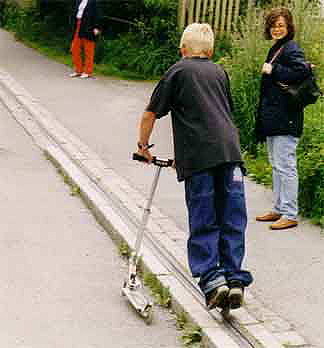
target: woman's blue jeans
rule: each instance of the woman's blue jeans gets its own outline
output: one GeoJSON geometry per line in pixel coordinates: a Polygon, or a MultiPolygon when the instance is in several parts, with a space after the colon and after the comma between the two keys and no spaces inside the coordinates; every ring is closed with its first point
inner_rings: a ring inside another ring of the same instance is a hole
{"type": "Polygon", "coordinates": [[[274,198],[274,212],[281,214],[284,219],[297,220],[298,210],[298,182],[297,161],[296,150],[298,143],[298,138],[288,135],[284,136],[271,136],[267,137],[267,146],[270,164],[272,165],[273,188],[274,198]]]}
{"type": "Polygon", "coordinates": [[[193,277],[200,277],[199,286],[205,295],[217,287],[235,280],[241,281],[244,286],[248,286],[253,279],[250,273],[241,269],[245,251],[245,232],[247,221],[243,176],[241,168],[234,165],[228,165],[197,173],[185,180],[185,190],[189,219],[190,236],[188,240],[188,260],[193,277]]]}

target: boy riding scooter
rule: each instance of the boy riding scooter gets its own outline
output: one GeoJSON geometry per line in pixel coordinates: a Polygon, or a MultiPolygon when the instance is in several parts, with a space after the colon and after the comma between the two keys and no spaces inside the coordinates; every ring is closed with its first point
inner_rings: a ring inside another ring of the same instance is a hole
{"type": "Polygon", "coordinates": [[[238,132],[231,119],[232,104],[228,76],[221,66],[211,61],[214,44],[214,33],[208,24],[193,23],[184,30],[180,43],[182,59],[169,68],[154,90],[149,104],[141,119],[138,146],[138,154],[152,160],[149,141],[156,120],[171,112],[174,140],[175,164],[178,180],[185,182],[185,195],[188,212],[190,235],[187,243],[189,264],[193,277],[199,277],[199,286],[205,297],[208,310],[216,307],[236,309],[242,305],[244,290],[252,281],[251,273],[241,269],[245,251],[245,232],[247,221],[243,177],[243,162],[241,156],[238,132]]]}

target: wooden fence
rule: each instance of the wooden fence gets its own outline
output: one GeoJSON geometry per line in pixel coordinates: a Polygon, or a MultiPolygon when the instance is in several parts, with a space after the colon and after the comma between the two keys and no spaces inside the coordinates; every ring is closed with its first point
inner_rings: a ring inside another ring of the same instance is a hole
{"type": "Polygon", "coordinates": [[[226,33],[231,32],[238,20],[241,0],[179,0],[179,5],[178,24],[180,29],[183,29],[185,26],[194,22],[206,23],[206,22],[210,24],[216,33],[226,33]]]}

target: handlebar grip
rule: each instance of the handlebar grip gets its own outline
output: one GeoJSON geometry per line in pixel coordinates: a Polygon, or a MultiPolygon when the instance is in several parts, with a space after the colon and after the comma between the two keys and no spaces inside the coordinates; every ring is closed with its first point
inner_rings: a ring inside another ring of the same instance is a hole
{"type": "Polygon", "coordinates": [[[148,163],[147,157],[146,159],[145,157],[140,155],[137,153],[133,153],[133,155],[132,159],[135,160],[142,162],[144,162],[148,163]]]}
{"type": "MultiPolygon", "coordinates": [[[[173,164],[173,159],[164,159],[158,158],[155,156],[153,156],[152,160],[152,164],[153,164],[160,167],[171,167],[173,164]]],[[[137,153],[133,153],[132,159],[135,160],[142,162],[148,163],[148,159],[143,156],[142,156],[137,153]]]]}
{"type": "Polygon", "coordinates": [[[164,159],[153,157],[152,163],[157,166],[162,167],[171,167],[173,164],[173,160],[171,159],[164,159]]]}

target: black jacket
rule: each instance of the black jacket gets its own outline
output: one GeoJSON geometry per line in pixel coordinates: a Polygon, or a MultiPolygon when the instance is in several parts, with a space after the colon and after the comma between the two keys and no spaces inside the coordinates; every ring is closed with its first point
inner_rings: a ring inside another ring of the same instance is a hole
{"type": "Polygon", "coordinates": [[[311,72],[309,65],[305,60],[303,52],[296,42],[292,40],[283,39],[275,43],[269,51],[266,62],[270,62],[272,58],[283,45],[283,49],[273,62],[273,69],[270,75],[263,74],[261,82],[260,101],[257,114],[256,123],[256,135],[258,140],[264,140],[266,136],[285,135],[291,135],[297,137],[302,135],[304,118],[303,109],[290,104],[287,96],[283,90],[277,83],[280,82],[287,84],[297,83],[304,80],[311,72]]]}
{"type": "MultiPolygon", "coordinates": [[[[100,10],[96,0],[89,0],[85,8],[83,15],[81,19],[81,23],[79,35],[80,38],[84,38],[92,41],[96,41],[96,37],[93,32],[94,28],[101,29],[101,21],[100,10]]],[[[79,6],[82,0],[76,0],[72,15],[71,22],[72,22],[73,34],[75,33],[77,20],[76,17],[79,6]]]]}

